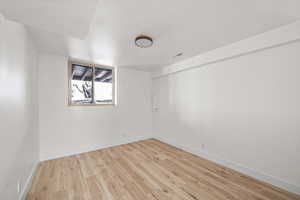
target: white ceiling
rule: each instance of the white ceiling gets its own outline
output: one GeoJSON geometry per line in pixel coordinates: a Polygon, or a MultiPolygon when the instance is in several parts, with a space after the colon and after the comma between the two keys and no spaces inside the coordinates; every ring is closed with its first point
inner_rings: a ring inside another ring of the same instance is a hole
{"type": "Polygon", "coordinates": [[[82,38],[86,36],[89,31],[90,24],[93,18],[96,11],[98,0],[0,0],[0,12],[2,12],[6,18],[34,27],[37,27],[42,30],[46,30],[59,33],[82,38]]]}
{"type": "Polygon", "coordinates": [[[173,0],[98,0],[72,0],[28,0],[24,1],[12,0],[0,0],[0,10],[6,17],[23,23],[29,26],[32,33],[35,38],[40,49],[44,51],[65,55],[79,59],[88,60],[102,64],[117,66],[133,67],[146,70],[150,70],[156,67],[166,65],[228,44],[287,24],[299,19],[300,15],[300,0],[294,0],[173,0]],[[154,40],[154,44],[151,48],[145,49],[138,48],[134,44],[134,38],[141,33],[151,35],[154,40]],[[184,55],[177,58],[173,56],[182,51],[184,55]]]}

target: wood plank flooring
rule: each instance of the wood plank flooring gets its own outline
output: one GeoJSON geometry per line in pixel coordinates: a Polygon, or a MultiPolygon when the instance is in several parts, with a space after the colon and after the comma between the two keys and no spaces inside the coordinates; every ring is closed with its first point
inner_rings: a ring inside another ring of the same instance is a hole
{"type": "Polygon", "coordinates": [[[300,200],[299,196],[259,181],[230,169],[221,166],[207,160],[186,152],[154,139],[151,139],[142,141],[62,158],[43,162],[40,164],[31,189],[26,200],[300,200]]]}

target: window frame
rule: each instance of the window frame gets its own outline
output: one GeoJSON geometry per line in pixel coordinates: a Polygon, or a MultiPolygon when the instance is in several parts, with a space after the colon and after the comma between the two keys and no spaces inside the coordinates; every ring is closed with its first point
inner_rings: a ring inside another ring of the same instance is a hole
{"type": "Polygon", "coordinates": [[[68,63],[68,106],[115,106],[116,104],[116,85],[115,76],[116,78],[115,71],[115,67],[108,66],[104,65],[97,64],[74,60],[69,60],[68,63]],[[93,100],[94,98],[95,90],[94,86],[95,68],[107,69],[112,70],[112,94],[112,103],[100,104],[95,103],[95,102],[87,104],[76,104],[72,103],[72,82],[71,78],[72,74],[72,65],[74,64],[81,65],[83,66],[92,67],[93,71],[92,85],[93,91],[93,100]]]}

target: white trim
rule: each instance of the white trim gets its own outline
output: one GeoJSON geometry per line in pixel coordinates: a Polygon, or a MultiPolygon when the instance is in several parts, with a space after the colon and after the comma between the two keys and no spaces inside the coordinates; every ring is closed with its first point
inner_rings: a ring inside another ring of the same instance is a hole
{"type": "Polygon", "coordinates": [[[230,59],[264,50],[291,43],[300,40],[300,20],[290,24],[274,29],[240,41],[231,44],[223,47],[218,48],[208,52],[186,59],[177,63],[163,67],[159,69],[152,74],[153,79],[179,72],[187,70],[204,66],[210,64],[230,59]]]}
{"type": "Polygon", "coordinates": [[[79,151],[67,153],[65,153],[57,155],[45,156],[47,157],[40,156],[40,161],[44,161],[56,159],[79,154],[103,149],[116,146],[127,144],[134,142],[136,142],[152,138],[153,137],[147,136],[141,136],[139,137],[132,138],[130,139],[124,138],[124,141],[117,142],[113,144],[103,145],[99,146],[95,146],[79,151]]]}
{"type": "Polygon", "coordinates": [[[154,137],[157,139],[174,146],[178,148],[209,160],[226,167],[230,168],[247,175],[259,180],[265,182],[283,189],[296,194],[300,195],[300,187],[282,180],[280,178],[276,177],[251,169],[229,160],[224,159],[216,155],[211,154],[205,151],[192,149],[183,145],[181,145],[176,142],[171,141],[164,139],[160,137],[154,137]]]}
{"type": "Polygon", "coordinates": [[[26,200],[27,195],[31,187],[34,176],[36,173],[38,165],[38,163],[36,163],[33,167],[28,177],[27,178],[23,188],[20,194],[18,199],[21,200],[26,200]]]}

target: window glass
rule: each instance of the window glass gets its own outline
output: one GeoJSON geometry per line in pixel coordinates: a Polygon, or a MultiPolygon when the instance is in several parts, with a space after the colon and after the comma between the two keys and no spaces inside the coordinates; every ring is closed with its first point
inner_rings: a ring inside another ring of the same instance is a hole
{"type": "Polygon", "coordinates": [[[70,62],[69,91],[69,105],[111,105],[115,103],[115,94],[114,96],[115,88],[114,68],[98,66],[91,64],[86,64],[74,63],[70,62]]]}
{"type": "Polygon", "coordinates": [[[74,64],[72,64],[71,77],[71,88],[72,92],[71,93],[71,98],[72,104],[88,104],[93,103],[93,75],[93,67],[85,66],[74,64]]]}
{"type": "Polygon", "coordinates": [[[105,69],[97,67],[95,67],[94,87],[95,96],[94,96],[96,105],[97,104],[111,104],[113,101],[113,71],[110,69],[105,69]]]}

